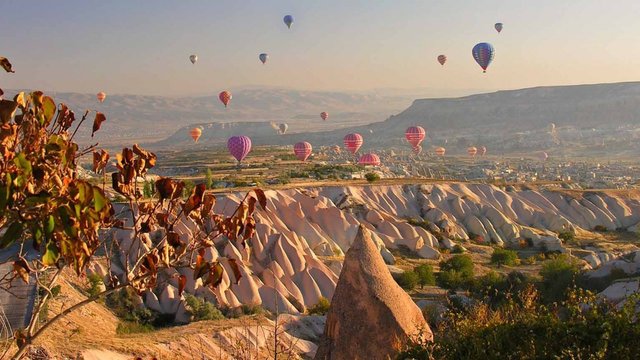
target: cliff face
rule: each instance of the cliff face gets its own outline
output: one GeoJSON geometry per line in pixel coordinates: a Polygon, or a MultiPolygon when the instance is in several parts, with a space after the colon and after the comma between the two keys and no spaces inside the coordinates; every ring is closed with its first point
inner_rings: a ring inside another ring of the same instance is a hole
{"type": "MultiPolygon", "coordinates": [[[[525,244],[549,250],[565,251],[557,232],[591,230],[598,225],[610,229],[637,229],[640,218],[640,196],[633,192],[581,192],[569,193],[545,190],[506,191],[486,184],[447,183],[443,184],[396,186],[333,187],[267,191],[268,211],[258,210],[256,214],[257,232],[245,249],[228,244],[206,255],[213,259],[219,258],[226,269],[225,274],[232,274],[228,259],[236,259],[243,277],[237,285],[226,276],[214,292],[197,281],[188,282],[186,291],[206,298],[225,306],[235,307],[241,304],[260,304],[269,310],[277,307],[280,312],[297,313],[317,303],[321,297],[332,299],[342,266],[342,257],[351,247],[360,226],[369,230],[372,242],[386,263],[393,264],[394,258],[389,250],[402,246],[426,258],[437,259],[441,248],[453,248],[455,238],[503,244],[525,244]]],[[[145,302],[161,311],[182,313],[184,308],[171,279],[167,288],[151,293],[145,295],[145,302]]],[[[217,211],[232,212],[240,201],[242,194],[218,196],[217,211]]],[[[194,226],[187,218],[176,229],[187,239],[194,226]]],[[[597,267],[599,254],[589,252],[585,259],[597,267]]],[[[126,245],[130,234],[120,230],[116,235],[126,245]]],[[[193,275],[185,273],[189,280],[193,275]]]]}

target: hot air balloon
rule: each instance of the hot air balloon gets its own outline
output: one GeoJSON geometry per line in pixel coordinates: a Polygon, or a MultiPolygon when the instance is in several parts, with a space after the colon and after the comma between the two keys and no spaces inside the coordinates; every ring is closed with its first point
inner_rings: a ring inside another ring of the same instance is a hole
{"type": "Polygon", "coordinates": [[[197,142],[200,137],[202,133],[202,131],[201,129],[196,127],[190,130],[190,136],[193,138],[194,142],[197,142]]]}
{"type": "Polygon", "coordinates": [[[470,146],[467,150],[468,155],[473,157],[477,154],[478,150],[476,147],[470,146]]]}
{"type": "Polygon", "coordinates": [[[350,133],[352,134],[347,134],[344,138],[344,145],[347,150],[353,154],[355,154],[362,145],[363,143],[363,139],[361,135],[357,133],[350,133]]]}
{"type": "Polygon", "coordinates": [[[311,155],[312,151],[312,147],[310,143],[306,142],[299,142],[294,145],[294,152],[297,158],[301,161],[305,162],[310,155],[311,155]]]}
{"type": "Polygon", "coordinates": [[[411,126],[406,130],[405,135],[406,138],[410,144],[414,147],[418,146],[424,139],[426,135],[426,133],[425,129],[419,126],[411,126]]]}
{"type": "Polygon", "coordinates": [[[189,58],[193,65],[194,64],[198,61],[198,56],[194,54],[191,54],[189,58]]]}
{"type": "Polygon", "coordinates": [[[438,62],[442,65],[444,65],[446,63],[447,59],[448,58],[444,55],[439,55],[437,58],[438,62]]]}
{"type": "Polygon", "coordinates": [[[412,150],[415,155],[419,155],[422,151],[422,146],[420,145],[418,145],[414,147],[413,146],[412,150]]]}
{"type": "Polygon", "coordinates": [[[539,153],[539,157],[541,161],[546,161],[548,158],[548,154],[545,152],[543,151],[539,153]]]}
{"type": "Polygon", "coordinates": [[[329,115],[328,113],[323,111],[324,112],[321,112],[320,116],[324,122],[325,121],[328,119],[329,115]]]}
{"type": "Polygon", "coordinates": [[[503,27],[503,23],[499,23],[501,22],[497,23],[494,26],[497,32],[500,33],[502,31],[503,27]]]}
{"type": "Polygon", "coordinates": [[[488,149],[484,146],[481,146],[478,148],[478,152],[480,156],[484,156],[486,154],[487,150],[488,149]]]}
{"type": "Polygon", "coordinates": [[[487,68],[493,60],[495,53],[495,51],[492,45],[488,43],[479,43],[474,46],[472,50],[472,54],[475,60],[480,66],[483,70],[485,73],[487,68]]]}
{"type": "Polygon", "coordinates": [[[358,162],[360,165],[369,166],[379,166],[381,162],[379,156],[375,154],[371,153],[367,154],[365,154],[361,156],[358,162]]]}
{"type": "Polygon", "coordinates": [[[225,90],[225,91],[220,92],[219,97],[220,101],[227,107],[227,106],[232,98],[232,94],[228,91],[225,90]]]}
{"type": "Polygon", "coordinates": [[[291,26],[294,21],[293,16],[291,15],[285,15],[283,19],[284,23],[286,24],[288,28],[291,28],[291,26]]]}
{"type": "Polygon", "coordinates": [[[280,134],[285,134],[288,128],[288,124],[284,123],[283,123],[279,125],[279,130],[280,134]]]}
{"type": "Polygon", "coordinates": [[[446,151],[447,150],[443,147],[436,147],[434,151],[437,156],[444,156],[446,151]]]}
{"type": "Polygon", "coordinates": [[[96,96],[98,101],[101,103],[106,99],[106,93],[102,92],[99,92],[96,96]]]}
{"type": "Polygon", "coordinates": [[[259,60],[264,64],[266,63],[269,57],[269,55],[265,53],[261,53],[260,55],[259,53],[259,60]]]}
{"type": "Polygon", "coordinates": [[[239,163],[245,158],[250,151],[252,146],[251,139],[246,136],[233,136],[228,139],[227,146],[230,153],[239,163]]]}

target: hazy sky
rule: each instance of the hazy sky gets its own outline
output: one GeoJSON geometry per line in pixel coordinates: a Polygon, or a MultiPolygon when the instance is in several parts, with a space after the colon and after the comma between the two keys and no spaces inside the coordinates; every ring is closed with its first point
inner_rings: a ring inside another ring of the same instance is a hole
{"type": "Polygon", "coordinates": [[[640,80],[640,0],[486,0],[201,0],[0,0],[0,56],[7,56],[14,64],[15,74],[0,73],[0,88],[35,88],[64,91],[177,95],[176,94],[216,93],[221,90],[256,85],[315,90],[363,90],[387,88],[426,88],[440,90],[444,94],[453,89],[505,89],[544,85],[629,81],[640,80]],[[471,57],[471,47],[481,41],[491,42],[496,50],[496,57],[487,74],[483,74],[471,57]],[[290,30],[281,22],[285,14],[293,14],[295,22],[290,30]],[[271,58],[265,66],[260,63],[257,55],[262,52],[268,52],[271,58]],[[443,69],[435,60],[438,54],[447,54],[448,61],[443,69]],[[187,60],[192,52],[201,58],[195,67],[187,60]],[[499,21],[504,23],[504,30],[499,35],[492,26],[499,21]]]}

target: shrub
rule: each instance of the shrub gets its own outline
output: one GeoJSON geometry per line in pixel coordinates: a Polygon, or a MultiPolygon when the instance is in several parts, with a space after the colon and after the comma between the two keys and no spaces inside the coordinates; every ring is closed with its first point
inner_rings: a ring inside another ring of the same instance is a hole
{"type": "Polygon", "coordinates": [[[467,255],[456,255],[448,260],[441,262],[440,267],[442,271],[454,270],[463,273],[463,275],[469,277],[473,276],[473,261],[471,257],[467,255]]]}
{"type": "Polygon", "coordinates": [[[365,174],[365,179],[370,183],[380,180],[380,176],[376,173],[370,172],[365,174]]]}
{"type": "Polygon", "coordinates": [[[605,226],[601,225],[596,225],[593,230],[597,232],[607,232],[607,228],[605,226]]]}
{"type": "Polygon", "coordinates": [[[452,249],[451,253],[454,254],[461,254],[465,252],[465,248],[458,244],[456,244],[452,249]]]}
{"type": "Polygon", "coordinates": [[[473,278],[473,262],[470,256],[466,255],[456,255],[448,260],[440,263],[440,268],[442,270],[438,273],[437,280],[437,284],[441,287],[454,290],[459,288],[463,288],[468,281],[473,278]]]}
{"type": "Polygon", "coordinates": [[[418,274],[416,272],[412,271],[405,271],[397,277],[396,282],[404,289],[408,291],[409,291],[415,288],[418,284],[420,279],[418,274]]]}
{"type": "Polygon", "coordinates": [[[637,339],[640,334],[640,322],[636,321],[636,310],[640,304],[637,296],[630,297],[622,308],[618,308],[598,300],[594,294],[578,291],[572,292],[564,306],[565,311],[559,312],[540,303],[537,292],[529,285],[523,290],[512,295],[508,301],[494,309],[481,303],[447,313],[434,332],[434,342],[429,342],[416,338],[410,340],[397,359],[596,359],[637,359],[637,339]],[[586,306],[590,311],[583,311],[586,306]]]}
{"type": "Polygon", "coordinates": [[[190,294],[186,294],[185,300],[190,311],[193,317],[192,321],[213,320],[219,320],[224,319],[224,316],[220,310],[215,307],[212,303],[208,302],[203,299],[198,298],[190,294]]]}
{"type": "Polygon", "coordinates": [[[575,240],[575,234],[574,236],[573,232],[567,231],[563,231],[559,233],[558,234],[558,238],[559,238],[565,242],[571,242],[575,240]]]}
{"type": "Polygon", "coordinates": [[[491,256],[491,263],[500,266],[506,265],[508,266],[512,266],[519,265],[520,261],[516,252],[512,250],[509,250],[500,248],[496,248],[491,256]]]}
{"type": "Polygon", "coordinates": [[[580,271],[579,266],[576,260],[563,254],[552,259],[548,260],[544,263],[540,272],[542,279],[540,286],[543,299],[546,303],[559,302],[565,299],[567,292],[571,286],[573,286],[580,271]]]}
{"type": "Polygon", "coordinates": [[[321,297],[317,303],[308,309],[308,313],[311,315],[323,315],[327,314],[330,308],[330,303],[328,299],[324,297],[321,297]]]}
{"type": "Polygon", "coordinates": [[[422,264],[414,268],[414,272],[418,275],[418,283],[422,288],[426,285],[435,285],[435,277],[432,266],[428,264],[422,264]]]}
{"type": "Polygon", "coordinates": [[[205,175],[205,184],[208,189],[211,189],[213,186],[213,177],[212,172],[210,168],[207,168],[205,175]]]}
{"type": "Polygon", "coordinates": [[[103,290],[101,285],[103,285],[103,281],[102,277],[98,274],[97,273],[93,273],[87,277],[90,286],[88,290],[87,290],[90,297],[93,297],[98,295],[103,290]]]}

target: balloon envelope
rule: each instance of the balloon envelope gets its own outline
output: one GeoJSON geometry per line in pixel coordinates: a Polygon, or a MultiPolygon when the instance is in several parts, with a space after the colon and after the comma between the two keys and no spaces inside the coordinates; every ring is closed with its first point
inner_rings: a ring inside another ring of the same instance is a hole
{"type": "Polygon", "coordinates": [[[198,58],[198,56],[194,54],[192,56],[191,54],[189,58],[193,65],[194,64],[197,62],[198,58]]]}
{"type": "Polygon", "coordinates": [[[367,154],[365,154],[361,156],[358,162],[360,165],[371,166],[379,166],[381,162],[379,156],[375,154],[371,153],[367,154]]]}
{"type": "Polygon", "coordinates": [[[232,94],[228,91],[225,90],[225,91],[220,92],[219,97],[220,101],[227,107],[227,106],[232,98],[232,94]]]}
{"type": "Polygon", "coordinates": [[[199,128],[192,128],[194,129],[190,130],[190,135],[193,139],[196,143],[200,137],[202,133],[202,130],[199,128]]]}
{"type": "Polygon", "coordinates": [[[495,55],[495,51],[492,45],[488,43],[478,43],[473,47],[472,52],[473,57],[483,70],[485,73],[488,66],[492,61],[495,55]]]}
{"type": "Polygon", "coordinates": [[[246,136],[233,136],[228,139],[227,146],[230,153],[239,163],[247,156],[251,149],[252,144],[250,138],[246,136]]]}
{"type": "Polygon", "coordinates": [[[444,156],[446,151],[447,150],[443,147],[438,147],[434,150],[436,155],[440,156],[444,156]]]}
{"type": "Polygon", "coordinates": [[[265,53],[261,53],[259,56],[260,61],[264,64],[265,64],[268,59],[269,55],[265,53]]]}
{"type": "Polygon", "coordinates": [[[347,134],[344,138],[344,145],[347,150],[353,154],[355,154],[362,145],[363,143],[363,139],[361,135],[357,133],[350,133],[352,134],[347,134]]]}
{"type": "Polygon", "coordinates": [[[310,143],[306,142],[299,142],[294,145],[294,152],[297,158],[301,161],[306,161],[309,156],[311,155],[312,151],[312,147],[310,143]]]}
{"type": "Polygon", "coordinates": [[[106,99],[106,93],[102,92],[99,92],[96,96],[98,101],[101,103],[106,99]]]}
{"type": "Polygon", "coordinates": [[[439,55],[437,58],[438,62],[442,65],[444,65],[446,63],[447,59],[448,58],[444,55],[439,55]]]}
{"type": "Polygon", "coordinates": [[[290,28],[294,20],[292,15],[285,15],[283,19],[284,23],[286,24],[288,28],[290,28]]]}
{"type": "Polygon", "coordinates": [[[414,147],[418,146],[424,139],[426,135],[426,133],[425,129],[419,126],[411,126],[406,130],[405,135],[406,138],[410,144],[414,147]]]}
{"type": "Polygon", "coordinates": [[[320,117],[321,115],[322,120],[326,120],[325,121],[328,119],[329,115],[327,112],[321,112],[320,117]]]}
{"type": "Polygon", "coordinates": [[[473,157],[474,156],[477,154],[478,150],[477,148],[472,146],[473,147],[469,147],[467,150],[468,155],[473,157]]]}
{"type": "Polygon", "coordinates": [[[503,23],[496,23],[494,26],[497,32],[500,33],[502,31],[503,27],[503,23]]]}
{"type": "Polygon", "coordinates": [[[279,130],[281,134],[285,134],[288,128],[288,124],[284,123],[283,123],[279,125],[279,130]]]}

